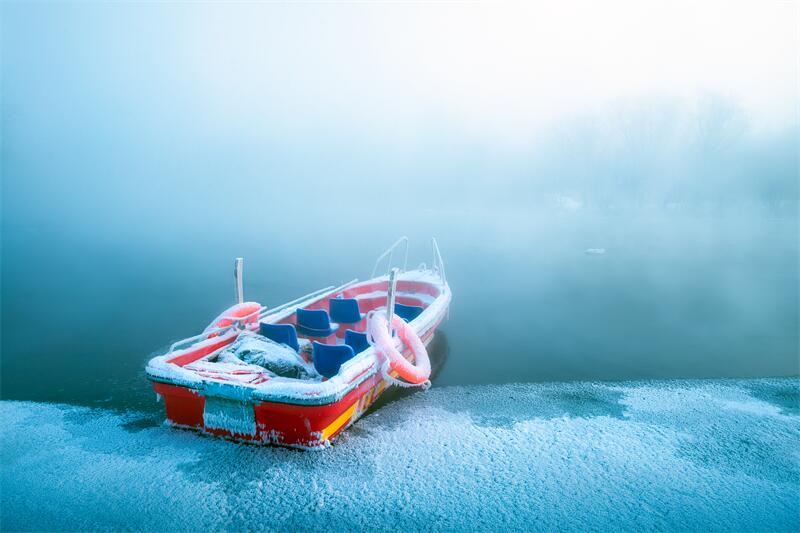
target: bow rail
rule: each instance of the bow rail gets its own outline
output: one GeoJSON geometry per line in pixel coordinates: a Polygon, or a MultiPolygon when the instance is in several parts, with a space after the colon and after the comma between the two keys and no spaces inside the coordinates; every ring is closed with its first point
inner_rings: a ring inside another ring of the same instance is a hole
{"type": "Polygon", "coordinates": [[[405,244],[405,250],[403,267],[402,271],[407,271],[409,240],[407,236],[403,236],[393,244],[382,254],[376,260],[372,273],[370,277],[374,278],[381,262],[384,258],[389,257],[388,266],[390,270],[391,268],[393,255],[396,248],[402,244],[405,244]]]}

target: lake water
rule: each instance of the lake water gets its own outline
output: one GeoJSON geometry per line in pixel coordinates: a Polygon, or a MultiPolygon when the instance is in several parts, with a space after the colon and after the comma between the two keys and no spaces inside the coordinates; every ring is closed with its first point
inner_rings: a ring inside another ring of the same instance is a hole
{"type": "MultiPolygon", "coordinates": [[[[424,104],[405,92],[394,101],[371,100],[342,81],[339,64],[350,65],[349,74],[369,71],[349,53],[328,57],[290,56],[281,41],[320,51],[351,38],[312,42],[285,24],[304,28],[308,10],[286,6],[133,5],[3,3],[2,188],[2,398],[156,408],[142,371],[148,357],[177,339],[195,334],[233,301],[232,265],[235,256],[245,257],[245,297],[273,306],[321,287],[369,275],[376,257],[402,234],[411,237],[410,264],[431,260],[429,237],[438,237],[453,293],[450,320],[443,326],[448,356],[436,385],[657,378],[798,375],[798,129],[796,119],[759,129],[746,103],[719,93],[690,98],[644,93],[581,108],[516,128],[494,128],[484,113],[503,103],[481,100],[463,111],[466,123],[447,113],[448,103],[424,104]],[[306,75],[324,63],[319,83],[306,75]]],[[[370,29],[368,11],[331,8],[336,15],[370,29]]]]}
{"type": "Polygon", "coordinates": [[[400,231],[412,238],[409,264],[432,260],[427,236],[437,233],[453,293],[450,319],[441,327],[446,339],[436,345],[448,355],[435,385],[452,385],[525,382],[667,378],[788,376],[798,374],[797,227],[791,219],[766,216],[739,217],[653,210],[620,213],[550,210],[547,214],[505,212],[501,218],[491,211],[453,212],[383,210],[381,219],[397,221],[389,232],[379,224],[357,225],[355,216],[340,220],[349,230],[312,238],[314,221],[298,219],[258,228],[259,215],[249,216],[238,234],[233,226],[215,231],[210,221],[197,218],[196,225],[208,232],[182,227],[118,227],[118,231],[92,233],[90,239],[56,224],[20,227],[8,222],[3,229],[3,311],[2,398],[157,409],[142,370],[149,357],[175,340],[195,334],[233,301],[232,258],[245,256],[245,297],[273,306],[320,287],[368,276],[377,257],[400,231]],[[604,248],[604,254],[586,253],[589,248],[604,248]]]}

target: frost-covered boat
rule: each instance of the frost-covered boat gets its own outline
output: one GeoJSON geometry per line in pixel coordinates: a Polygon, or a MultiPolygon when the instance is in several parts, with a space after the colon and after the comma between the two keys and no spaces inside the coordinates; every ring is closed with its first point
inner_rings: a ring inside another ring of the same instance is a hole
{"type": "Polygon", "coordinates": [[[446,315],[451,298],[438,245],[433,239],[434,260],[430,270],[423,264],[415,270],[390,269],[388,274],[375,277],[378,266],[387,258],[390,266],[395,249],[404,244],[407,263],[408,239],[403,237],[378,258],[370,280],[361,282],[354,280],[338,287],[328,287],[271,309],[254,302],[243,302],[241,286],[241,262],[237,259],[237,304],[225,311],[201,334],[174,343],[167,352],[152,359],[145,370],[159,398],[164,398],[168,423],[242,441],[305,448],[322,448],[363,414],[389,386],[428,386],[425,348],[446,315]]]}

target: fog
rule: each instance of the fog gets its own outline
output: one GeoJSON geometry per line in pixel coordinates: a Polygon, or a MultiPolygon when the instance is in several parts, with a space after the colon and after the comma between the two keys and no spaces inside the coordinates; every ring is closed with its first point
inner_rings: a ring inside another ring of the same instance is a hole
{"type": "Polygon", "coordinates": [[[703,4],[648,5],[617,3],[602,11],[589,5],[347,5],[30,4],[6,2],[2,9],[2,396],[84,402],[131,400],[147,392],[141,370],[147,357],[173,340],[196,333],[233,300],[232,259],[245,256],[245,296],[272,306],[325,285],[369,276],[375,258],[401,234],[412,238],[411,262],[430,261],[429,237],[438,237],[454,296],[446,333],[448,358],[440,384],[563,380],[798,375],[798,122],[796,5],[703,4]]]}

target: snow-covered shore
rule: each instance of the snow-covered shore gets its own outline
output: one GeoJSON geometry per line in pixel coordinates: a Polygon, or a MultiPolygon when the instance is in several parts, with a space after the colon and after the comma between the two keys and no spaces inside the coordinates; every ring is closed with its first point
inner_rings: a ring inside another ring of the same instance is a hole
{"type": "Polygon", "coordinates": [[[241,445],[159,425],[152,414],[123,413],[63,405],[0,401],[2,465],[2,530],[214,530],[307,531],[373,530],[498,531],[797,531],[800,527],[800,415],[797,379],[721,381],[675,381],[611,384],[528,384],[434,388],[393,403],[359,421],[332,448],[314,453],[241,445]]]}

